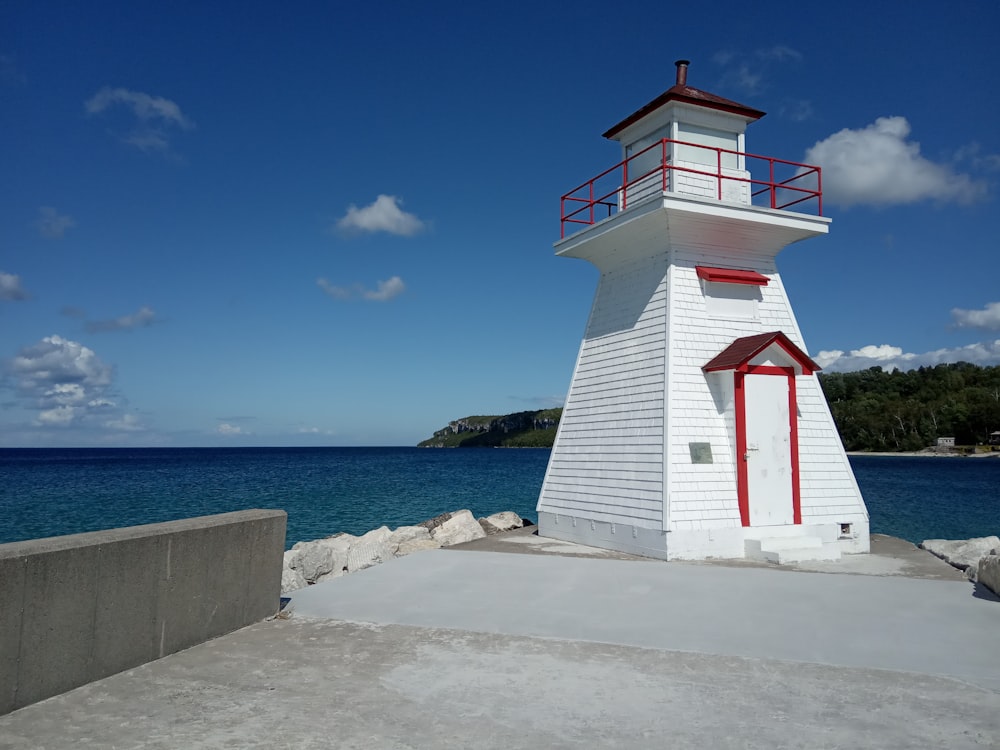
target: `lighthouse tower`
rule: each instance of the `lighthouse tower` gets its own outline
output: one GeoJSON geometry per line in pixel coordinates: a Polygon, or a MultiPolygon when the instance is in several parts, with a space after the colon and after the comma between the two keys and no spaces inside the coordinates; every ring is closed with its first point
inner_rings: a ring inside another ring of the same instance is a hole
{"type": "Polygon", "coordinates": [[[603,134],[622,145],[622,162],[562,197],[562,239],[554,245],[558,256],[588,260],[600,270],[600,279],[537,506],[540,535],[662,559],[753,558],[776,562],[838,559],[841,553],[869,552],[868,514],[817,378],[776,267],[776,255],[789,244],[828,233],[830,220],[823,217],[819,168],[747,153],[744,129],[765,113],[686,85],[688,61],[678,61],[675,85],[603,134]]]}

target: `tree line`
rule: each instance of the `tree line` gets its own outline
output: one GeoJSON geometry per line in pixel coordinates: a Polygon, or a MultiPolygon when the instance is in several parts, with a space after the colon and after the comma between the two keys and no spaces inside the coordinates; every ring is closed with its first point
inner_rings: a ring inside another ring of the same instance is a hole
{"type": "Polygon", "coordinates": [[[961,362],[911,370],[887,372],[876,366],[859,372],[821,373],[819,379],[846,449],[854,451],[912,451],[935,445],[938,437],[954,437],[957,445],[988,444],[990,432],[1000,430],[1000,366],[985,367],[961,362]]]}

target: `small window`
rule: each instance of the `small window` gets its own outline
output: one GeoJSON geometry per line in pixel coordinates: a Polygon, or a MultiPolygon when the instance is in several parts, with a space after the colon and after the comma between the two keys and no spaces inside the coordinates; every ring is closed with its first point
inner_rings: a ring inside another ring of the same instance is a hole
{"type": "Polygon", "coordinates": [[[707,314],[713,317],[755,320],[759,317],[758,304],[762,297],[760,287],[750,285],[708,281],[702,281],[703,285],[707,314]]]}

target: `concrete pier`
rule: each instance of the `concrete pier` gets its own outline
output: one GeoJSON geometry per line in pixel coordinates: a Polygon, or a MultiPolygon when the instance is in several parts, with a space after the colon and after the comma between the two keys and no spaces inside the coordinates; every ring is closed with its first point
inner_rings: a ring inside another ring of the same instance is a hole
{"type": "Polygon", "coordinates": [[[1000,747],[1000,654],[993,643],[1000,628],[1000,600],[962,579],[944,563],[909,547],[852,563],[851,572],[789,571],[762,566],[648,561],[538,539],[522,533],[457,548],[422,552],[293,594],[291,618],[270,620],[0,717],[0,748],[40,747],[193,748],[242,747],[293,748],[521,748],[608,747],[815,748],[1000,747]]]}

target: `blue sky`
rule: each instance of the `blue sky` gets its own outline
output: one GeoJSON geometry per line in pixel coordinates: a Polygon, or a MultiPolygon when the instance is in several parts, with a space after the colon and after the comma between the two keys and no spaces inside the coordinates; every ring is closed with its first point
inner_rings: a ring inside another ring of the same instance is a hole
{"type": "Polygon", "coordinates": [[[554,257],[560,195],[618,161],[619,149],[599,134],[673,84],[675,58],[691,59],[688,84],[768,112],[747,130],[748,151],[824,166],[825,214],[833,217],[831,235],[789,247],[778,260],[809,351],[831,370],[958,361],[1000,364],[1000,246],[998,242],[1000,7],[996,2],[809,3],[502,3],[78,3],[13,1],[0,6],[0,445],[410,445],[457,417],[560,405],[567,389],[598,276],[587,263],[554,257]]]}

